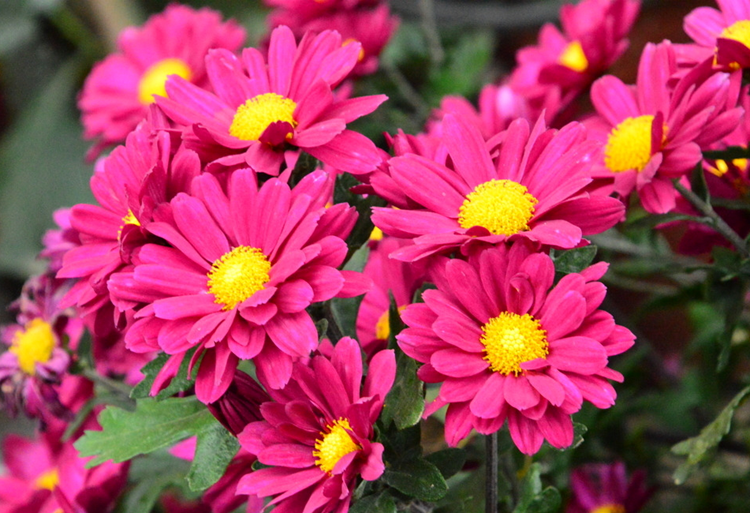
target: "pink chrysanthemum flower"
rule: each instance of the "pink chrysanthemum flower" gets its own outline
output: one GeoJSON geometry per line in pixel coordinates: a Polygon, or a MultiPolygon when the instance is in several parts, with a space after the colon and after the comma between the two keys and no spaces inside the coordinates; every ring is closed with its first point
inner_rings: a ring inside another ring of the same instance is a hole
{"type": "Polygon", "coordinates": [[[336,344],[330,359],[321,355],[315,356],[308,362],[297,362],[292,380],[283,390],[270,392],[275,401],[262,404],[261,411],[266,420],[250,424],[239,436],[240,443],[248,452],[257,455],[259,462],[270,467],[257,470],[243,477],[237,488],[238,493],[256,494],[260,497],[274,497],[268,505],[277,505],[277,510],[315,513],[346,512],[358,477],[371,482],[381,476],[385,468],[382,459],[383,445],[374,441],[373,425],[380,414],[384,400],[394,381],[396,368],[393,350],[381,351],[373,356],[363,388],[362,383],[363,366],[360,346],[346,336],[336,344]]]}
{"type": "Polygon", "coordinates": [[[388,258],[389,254],[405,245],[407,241],[385,236],[376,227],[375,240],[372,235],[370,240],[376,242],[371,250],[362,273],[373,280],[373,287],[365,294],[358,311],[356,325],[357,337],[365,354],[369,356],[386,348],[390,334],[390,321],[389,312],[391,294],[400,310],[412,303],[414,294],[425,280],[426,270],[422,262],[406,263],[388,258]]]}
{"type": "Polygon", "coordinates": [[[287,144],[302,149],[332,167],[354,173],[367,173],[379,164],[381,157],[373,143],[363,135],[346,129],[346,124],[373,111],[387,98],[383,94],[338,101],[331,90],[343,80],[357,63],[360,47],[359,43],[344,44],[338,32],[326,31],[314,36],[308,33],[298,45],[289,27],[278,27],[271,35],[267,61],[255,48],[245,48],[240,59],[227,50],[213,50],[206,59],[208,76],[215,93],[199,87],[179,77],[172,77],[166,84],[168,98],[159,97],[156,102],[168,117],[187,128],[188,144],[192,138],[193,147],[214,146],[209,159],[221,168],[250,167],[259,172],[278,176],[287,144]]]}
{"type": "Polygon", "coordinates": [[[171,201],[171,212],[163,214],[164,221],[151,223],[147,230],[170,244],[148,244],[139,249],[132,271],[113,275],[108,285],[115,299],[146,304],[136,315],[137,321],[127,330],[125,341],[129,348],[137,352],[160,350],[174,356],[161,372],[167,372],[179,365],[187,350],[199,345],[195,358],[204,354],[196,379],[196,393],[201,402],[215,402],[229,387],[239,359],[254,359],[258,375],[274,388],[283,386],[291,375],[293,359],[307,355],[318,346],[318,335],[311,317],[305,310],[311,303],[360,294],[367,290],[367,280],[358,273],[337,270],[347,254],[345,239],[356,221],[356,211],[346,203],[325,207],[332,188],[332,180],[323,170],[310,173],[292,189],[280,179],[271,179],[258,188],[256,174],[249,170],[237,170],[230,177],[226,196],[214,175],[204,174],[193,181],[193,196],[179,194],[171,201]]]}
{"type": "Polygon", "coordinates": [[[98,140],[90,155],[94,157],[106,146],[123,142],[129,132],[133,130],[146,115],[148,107],[154,100],[154,95],[166,96],[164,84],[169,75],[178,75],[201,87],[207,85],[204,58],[210,48],[224,48],[230,51],[237,51],[245,40],[245,30],[233,21],[223,22],[219,13],[206,8],[197,10],[181,5],[169,5],[163,13],[151,17],[141,29],[133,27],[123,31],[118,40],[118,53],[111,55],[95,66],[85,83],[79,99],[85,138],[98,140]]]}
{"type": "Polygon", "coordinates": [[[601,78],[592,86],[591,99],[599,115],[588,124],[591,129],[590,137],[604,144],[603,160],[597,164],[597,174],[615,176],[615,192],[625,196],[636,190],[645,209],[653,213],[666,213],[675,207],[675,191],[671,181],[686,175],[702,158],[701,150],[709,148],[735,129],[743,113],[743,109],[737,106],[741,77],[739,72],[730,74],[713,72],[710,61],[705,61],[691,70],[671,88],[669,80],[677,71],[674,48],[667,40],[658,45],[648,44],[644,49],[640,62],[636,87],[626,86],[617,77],[609,76],[601,78]]]}
{"type": "Polygon", "coordinates": [[[598,280],[607,269],[606,263],[597,264],[578,274],[567,275],[553,287],[555,272],[551,258],[544,253],[533,253],[529,244],[519,240],[508,249],[506,245],[481,251],[466,261],[455,259],[447,261],[442,278],[436,280],[439,289],[424,291],[424,303],[409,305],[401,317],[409,327],[396,337],[405,354],[424,364],[417,373],[427,383],[442,383],[438,396],[425,412],[425,417],[448,404],[445,432],[447,442],[454,446],[474,428],[482,434],[495,433],[507,420],[512,440],[524,454],[533,454],[538,451],[544,439],[557,448],[567,447],[573,440],[572,414],[578,411],[585,399],[601,409],[614,405],[616,392],[607,380],[622,381],[622,375],[608,367],[608,358],[631,348],[635,337],[626,329],[616,325],[611,315],[598,309],[607,291],[598,280]]]}
{"type": "Polygon", "coordinates": [[[562,33],[552,24],[545,24],[540,31],[538,45],[522,48],[517,54],[518,66],[510,77],[509,84],[517,93],[525,97],[535,109],[532,113],[535,117],[545,108],[554,107],[547,115],[549,121],[558,109],[566,105],[595,79],[608,69],[627,49],[628,43],[626,37],[636,19],[640,6],[640,0],[585,0],[577,4],[565,4],[560,11],[562,33]]]}
{"type": "Polygon", "coordinates": [[[626,468],[623,462],[616,462],[611,464],[588,464],[574,469],[571,475],[570,485],[572,492],[571,500],[566,509],[566,513],[639,513],[653,492],[645,486],[645,472],[636,470],[628,480],[626,468]]]}
{"type": "Polygon", "coordinates": [[[695,42],[699,48],[688,49],[693,60],[701,60],[715,55],[716,64],[734,69],[750,67],[750,3],[746,0],[716,0],[720,10],[709,7],[698,7],[686,16],[684,20],[684,30],[695,42]]]}
{"type": "MultiPolygon", "coordinates": [[[[82,315],[101,315],[110,301],[107,283],[110,276],[130,265],[131,255],[134,249],[144,244],[150,238],[146,228],[158,206],[169,201],[177,192],[187,190],[191,180],[201,172],[198,156],[190,150],[174,147],[169,133],[165,131],[152,132],[150,123],[144,123],[128,135],[126,144],[117,148],[108,156],[100,161],[90,182],[92,191],[98,205],[78,204],[71,209],[70,224],[80,235],[80,245],[64,254],[62,268],[58,273],[59,278],[78,278],[77,282],[64,301],[65,306],[76,305],[82,315]]],[[[134,304],[119,303],[120,310],[132,308],[134,304]]]]}
{"type": "Polygon", "coordinates": [[[7,471],[0,479],[0,513],[36,512],[41,513],[73,512],[80,513],[105,513],[113,510],[116,500],[126,485],[128,464],[118,464],[108,462],[91,469],[84,468],[89,458],[80,458],[71,441],[60,444],[58,435],[46,433],[34,441],[15,435],[8,435],[3,442],[3,459],[7,471]]]}
{"type": "Polygon", "coordinates": [[[413,261],[435,253],[461,248],[465,252],[469,244],[480,243],[493,244],[525,238],[541,244],[561,248],[572,248],[582,243],[582,236],[602,232],[621,220],[624,208],[619,201],[600,194],[590,194],[585,189],[593,180],[589,172],[599,146],[594,141],[586,141],[586,130],[578,123],[571,123],[559,131],[547,130],[541,118],[531,131],[525,119],[513,122],[506,133],[495,163],[478,129],[460,118],[447,114],[443,122],[443,141],[455,169],[420,156],[407,154],[390,160],[390,182],[373,175],[371,182],[376,192],[399,208],[375,208],[371,219],[383,232],[396,237],[413,239],[413,244],[393,253],[392,257],[406,261],[413,261]],[[408,204],[398,204],[400,195],[407,195],[408,204]]]}

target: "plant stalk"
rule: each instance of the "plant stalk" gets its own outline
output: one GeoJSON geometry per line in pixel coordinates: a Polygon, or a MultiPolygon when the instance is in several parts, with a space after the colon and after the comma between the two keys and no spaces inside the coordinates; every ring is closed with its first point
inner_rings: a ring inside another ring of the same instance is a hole
{"type": "Polygon", "coordinates": [[[497,432],[490,435],[486,435],[486,499],[485,513],[498,513],[498,437],[497,432]]]}

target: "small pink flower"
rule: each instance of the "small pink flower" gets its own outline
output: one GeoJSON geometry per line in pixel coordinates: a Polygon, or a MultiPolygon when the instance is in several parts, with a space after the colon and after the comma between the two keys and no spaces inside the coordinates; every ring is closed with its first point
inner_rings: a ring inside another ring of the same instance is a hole
{"type": "Polygon", "coordinates": [[[588,464],[574,469],[571,475],[570,484],[572,492],[571,500],[566,509],[566,513],[639,513],[653,492],[645,487],[645,471],[636,471],[628,478],[625,464],[621,462],[608,464],[588,464]]]}
{"type": "Polygon", "coordinates": [[[305,511],[311,513],[347,511],[359,477],[372,482],[382,475],[385,467],[382,459],[383,445],[374,441],[373,425],[379,416],[385,399],[395,379],[396,364],[393,351],[381,351],[373,356],[365,381],[362,387],[363,364],[360,348],[356,341],[346,337],[335,344],[331,358],[320,355],[315,356],[307,362],[301,361],[295,364],[293,378],[283,390],[269,390],[274,401],[263,404],[261,408],[265,420],[251,424],[238,436],[243,448],[257,456],[259,462],[269,467],[253,471],[241,479],[236,492],[274,498],[268,503],[286,511],[305,511]]]}
{"type": "Polygon", "coordinates": [[[675,207],[675,191],[671,181],[686,175],[702,158],[701,150],[709,148],[720,141],[737,127],[744,111],[737,106],[741,77],[739,72],[731,74],[714,72],[710,60],[698,65],[672,85],[670,80],[677,71],[675,52],[670,42],[665,41],[658,45],[647,44],[641,57],[636,86],[627,86],[614,76],[605,76],[592,85],[591,98],[599,116],[588,123],[592,139],[601,141],[604,145],[603,159],[598,161],[596,171],[598,176],[615,175],[615,192],[625,196],[636,190],[645,209],[652,213],[666,213],[675,207]]]}
{"type": "Polygon", "coordinates": [[[148,232],[164,240],[167,244],[145,244],[134,257],[134,270],[113,275],[109,281],[109,289],[116,301],[129,301],[146,305],[135,314],[136,321],[125,334],[126,345],[136,352],[163,351],[174,356],[161,372],[168,373],[178,366],[188,349],[198,346],[195,358],[204,354],[196,379],[196,394],[201,401],[211,403],[220,398],[230,385],[239,359],[253,359],[259,376],[276,389],[283,386],[291,375],[293,359],[307,355],[319,345],[317,332],[310,315],[304,310],[312,303],[339,297],[349,297],[366,292],[369,282],[359,273],[338,270],[347,253],[346,237],[355,224],[356,212],[345,203],[326,207],[334,183],[323,170],[310,173],[292,189],[280,179],[270,179],[258,188],[256,174],[249,170],[238,170],[231,174],[225,195],[217,178],[205,173],[193,181],[192,196],[181,193],[172,200],[170,209],[162,212],[162,220],[148,225],[148,232]]]}
{"type": "Polygon", "coordinates": [[[215,154],[203,158],[214,163],[208,170],[251,166],[256,171],[278,176],[287,144],[302,149],[332,167],[354,173],[368,173],[380,163],[381,157],[373,143],[363,135],[346,129],[347,123],[372,112],[387,98],[383,94],[338,101],[331,90],[342,81],[356,64],[360,49],[360,43],[344,44],[338,32],[326,31],[315,36],[308,34],[297,44],[290,28],[282,26],[275,29],[271,36],[267,60],[255,48],[245,48],[240,59],[225,49],[212,50],[206,59],[207,72],[214,93],[173,75],[166,83],[168,98],[157,97],[157,104],[170,119],[186,128],[187,143],[195,148],[212,147],[215,154]]]}
{"type": "Polygon", "coordinates": [[[153,103],[154,95],[165,96],[164,84],[168,76],[175,74],[203,87],[207,84],[204,58],[209,49],[222,48],[235,52],[245,40],[245,31],[234,21],[222,22],[220,14],[207,8],[195,10],[187,6],[174,4],[167,7],[163,13],[151,17],[142,28],[131,27],[122,32],[117,43],[118,51],[95,66],[85,83],[79,99],[85,138],[98,141],[89,154],[93,158],[106,146],[123,142],[128,135],[146,115],[149,104],[153,103]]]}
{"type": "Polygon", "coordinates": [[[466,260],[452,259],[445,262],[443,275],[436,280],[438,289],[423,292],[424,303],[409,305],[401,317],[409,327],[396,337],[404,353],[423,363],[417,374],[426,383],[442,383],[437,399],[425,411],[425,417],[448,404],[445,432],[447,442],[454,446],[474,428],[482,434],[495,433],[507,421],[513,442],[525,454],[535,454],[545,439],[556,448],[568,447],[573,439],[572,414],[578,411],[585,399],[601,409],[614,405],[616,393],[608,380],[622,381],[622,375],[608,367],[608,358],[632,347],[634,336],[627,329],[616,325],[611,315],[598,309],[606,294],[606,288],[597,281],[606,271],[606,264],[597,264],[578,274],[567,275],[553,287],[555,272],[552,260],[544,253],[532,253],[529,243],[520,240],[508,249],[505,245],[484,250],[466,260]]]}
{"type": "Polygon", "coordinates": [[[582,236],[605,231],[621,219],[624,208],[619,201],[601,194],[588,193],[586,189],[592,182],[591,165],[599,147],[597,143],[586,140],[586,130],[578,123],[571,123],[559,131],[547,130],[541,118],[531,130],[526,120],[520,119],[512,123],[503,136],[499,154],[494,161],[478,129],[458,117],[446,114],[443,124],[443,143],[452,162],[453,170],[442,163],[412,154],[391,158],[389,182],[375,175],[370,181],[376,192],[399,208],[375,208],[371,219],[383,232],[396,237],[412,239],[413,244],[395,251],[391,257],[406,261],[412,261],[440,252],[448,252],[458,248],[465,253],[472,244],[495,244],[525,238],[540,244],[560,248],[573,248],[584,242],[582,236]],[[400,196],[405,195],[408,203],[400,203],[400,196]],[[395,185],[400,192],[392,193],[395,185]]]}

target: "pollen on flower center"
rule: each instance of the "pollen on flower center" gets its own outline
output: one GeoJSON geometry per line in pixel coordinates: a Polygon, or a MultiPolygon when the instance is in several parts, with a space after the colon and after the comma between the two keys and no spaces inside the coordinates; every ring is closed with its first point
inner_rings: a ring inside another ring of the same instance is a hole
{"type": "MultiPolygon", "coordinates": [[[[375,332],[375,336],[377,340],[387,340],[390,336],[390,319],[389,310],[385,310],[376,323],[375,332]]],[[[405,309],[407,305],[399,306],[397,311],[401,312],[405,309]]]]}
{"type": "Polygon", "coordinates": [[[483,334],[479,340],[485,347],[485,354],[484,359],[490,363],[490,368],[494,371],[506,375],[512,374],[517,375],[523,371],[519,364],[539,358],[545,358],[549,353],[549,347],[545,331],[538,320],[528,314],[520,315],[509,312],[503,312],[498,316],[491,319],[482,328],[483,334]]]}
{"type": "Polygon", "coordinates": [[[619,504],[608,504],[596,508],[592,513],[626,513],[626,509],[623,505],[619,504]]]}
{"type": "Polygon", "coordinates": [[[19,365],[22,371],[29,375],[35,375],[35,363],[45,363],[50,360],[55,344],[55,338],[50,324],[40,318],[36,318],[27,323],[24,329],[16,332],[13,337],[12,344],[9,350],[17,356],[19,365]]]}
{"type": "Polygon", "coordinates": [[[722,30],[719,37],[725,39],[730,39],[738,42],[749,48],[750,48],[750,20],[740,20],[722,30]]]}
{"type": "Polygon", "coordinates": [[[239,106],[234,116],[229,132],[233,136],[244,141],[255,141],[259,140],[264,131],[273,123],[280,121],[287,122],[295,129],[297,123],[293,115],[297,105],[293,100],[274,93],[265,93],[247,100],[244,104],[239,106]]]}
{"type": "Polygon", "coordinates": [[[494,179],[479,185],[468,195],[459,210],[458,223],[463,228],[470,228],[474,226],[482,226],[492,233],[498,235],[512,235],[529,229],[528,223],[533,216],[538,200],[530,194],[525,186],[510,180],[500,179],[494,179]]]}
{"type": "Polygon", "coordinates": [[[614,173],[618,173],[634,169],[640,173],[650,160],[652,151],[651,144],[651,135],[654,116],[650,115],[644,115],[634,118],[627,118],[619,124],[610,132],[606,146],[604,159],[606,167],[614,173]]]}
{"type": "Polygon", "coordinates": [[[138,220],[133,213],[132,210],[128,210],[128,212],[122,219],[123,224],[120,227],[118,231],[118,240],[121,238],[122,232],[125,225],[142,226],[138,220]]]}
{"type": "Polygon", "coordinates": [[[182,60],[175,58],[168,58],[157,62],[147,69],[140,81],[138,87],[138,96],[141,103],[147,105],[154,102],[154,95],[165,97],[167,96],[165,84],[170,75],[177,75],[187,80],[191,79],[192,73],[187,64],[182,60]]]}
{"type": "Polygon", "coordinates": [[[584,72],[588,68],[589,64],[580,42],[576,40],[569,43],[560,55],[559,60],[560,64],[578,72],[584,72]]]}
{"type": "Polygon", "coordinates": [[[42,473],[35,481],[35,488],[40,489],[53,490],[59,483],[59,474],[57,469],[53,468],[42,473]]]}
{"type": "Polygon", "coordinates": [[[359,445],[355,443],[348,432],[352,430],[350,423],[347,419],[341,418],[327,425],[324,432],[320,432],[321,437],[316,440],[314,447],[313,455],[316,459],[315,464],[323,471],[330,474],[340,459],[344,456],[354,451],[362,449],[359,445]]]}
{"type": "Polygon", "coordinates": [[[238,246],[214,261],[208,275],[208,289],[215,297],[215,303],[224,305],[222,310],[230,310],[243,301],[249,298],[256,292],[263,289],[265,285],[269,280],[269,273],[272,265],[260,249],[247,246],[238,246]]]}

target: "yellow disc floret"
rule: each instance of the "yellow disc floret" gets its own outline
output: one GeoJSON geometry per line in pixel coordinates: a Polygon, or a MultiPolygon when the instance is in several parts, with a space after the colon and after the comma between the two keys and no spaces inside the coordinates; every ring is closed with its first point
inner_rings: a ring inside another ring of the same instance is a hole
{"type": "Polygon", "coordinates": [[[35,488],[40,489],[53,490],[59,483],[59,474],[57,468],[46,471],[39,476],[35,481],[35,488]]]}
{"type": "Polygon", "coordinates": [[[208,289],[215,297],[215,303],[224,305],[222,310],[230,310],[243,301],[249,298],[256,292],[265,288],[265,284],[270,280],[269,275],[271,264],[259,248],[245,246],[238,246],[214,261],[208,275],[208,289]]]}
{"type": "Polygon", "coordinates": [[[293,100],[274,93],[265,93],[249,99],[242,105],[238,107],[229,130],[230,135],[245,141],[257,141],[263,133],[272,123],[280,121],[288,122],[296,129],[297,123],[293,115],[297,105],[293,100]]]}
{"type": "Polygon", "coordinates": [[[749,48],[750,48],[750,20],[740,20],[722,30],[719,37],[725,39],[730,39],[738,42],[749,48]]]}
{"type": "Polygon", "coordinates": [[[380,241],[383,239],[384,235],[381,229],[377,227],[374,227],[371,232],[370,237],[369,235],[369,240],[375,242],[380,241]]]}
{"type": "MultiPolygon", "coordinates": [[[[375,332],[375,338],[378,340],[388,340],[390,336],[390,319],[389,310],[386,310],[380,317],[376,323],[375,332]]],[[[400,313],[409,305],[404,305],[397,308],[400,313]]]]}
{"type": "Polygon", "coordinates": [[[36,318],[27,323],[24,329],[20,330],[15,333],[12,341],[12,345],[9,350],[17,356],[20,368],[27,374],[34,375],[36,363],[45,363],[50,360],[56,341],[50,324],[40,318],[36,318]]]}
{"type": "Polygon", "coordinates": [[[549,347],[545,331],[538,320],[528,314],[520,315],[509,312],[503,312],[498,316],[491,319],[482,327],[483,334],[479,340],[485,347],[485,354],[484,359],[489,362],[491,370],[506,375],[517,375],[524,370],[519,366],[525,362],[546,357],[549,353],[549,347]]]}
{"type": "Polygon", "coordinates": [[[350,423],[347,419],[341,418],[327,425],[324,432],[320,432],[321,437],[316,440],[314,448],[313,455],[316,459],[315,464],[323,471],[330,474],[340,459],[344,456],[354,451],[362,449],[359,445],[354,442],[348,431],[352,430],[350,423]]]}
{"type": "Polygon", "coordinates": [[[458,222],[460,226],[467,229],[476,226],[480,226],[497,235],[512,235],[529,229],[529,222],[533,216],[538,200],[530,194],[525,186],[510,180],[500,179],[494,179],[479,185],[468,195],[459,210],[458,222]]]}
{"type": "Polygon", "coordinates": [[[140,81],[138,87],[138,96],[141,103],[147,105],[154,102],[154,95],[165,97],[167,96],[165,84],[170,75],[177,75],[189,81],[192,75],[191,70],[185,62],[176,58],[168,58],[157,62],[147,69],[140,81]]]}
{"type": "Polygon", "coordinates": [[[606,167],[614,173],[618,173],[634,169],[640,173],[650,160],[652,154],[651,141],[652,123],[655,116],[649,115],[644,115],[634,118],[627,118],[619,124],[610,132],[606,146],[604,159],[606,167]]]}
{"type": "Polygon", "coordinates": [[[577,72],[585,72],[589,65],[588,60],[579,41],[573,41],[568,44],[560,55],[559,59],[559,63],[577,72]]]}
{"type": "Polygon", "coordinates": [[[626,513],[626,509],[623,505],[619,504],[608,504],[596,508],[592,513],[626,513]]]}

